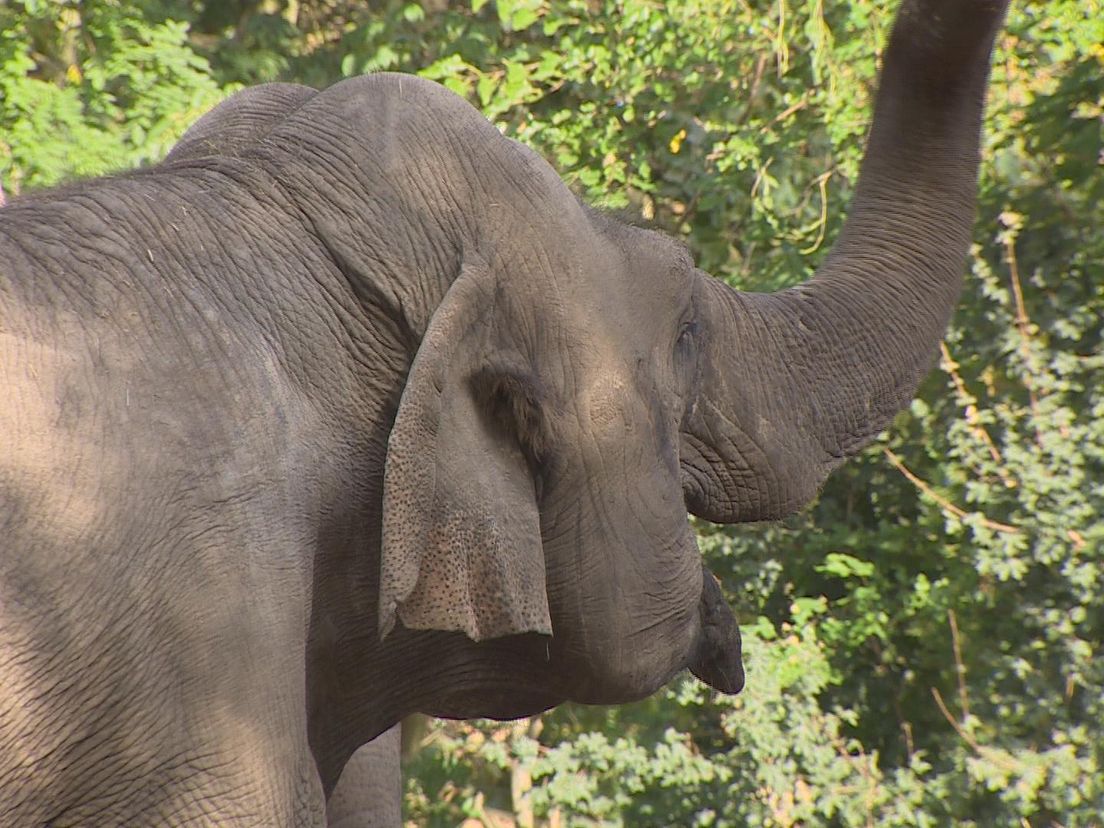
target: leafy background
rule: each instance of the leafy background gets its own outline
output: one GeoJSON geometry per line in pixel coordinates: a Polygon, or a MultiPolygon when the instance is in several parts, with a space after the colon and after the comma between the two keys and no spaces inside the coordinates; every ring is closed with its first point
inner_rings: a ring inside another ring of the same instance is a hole
{"type": "MultiPolygon", "coordinates": [[[[913,404],[870,449],[831,478],[813,507],[779,523],[729,528],[698,524],[701,545],[741,616],[747,647],[748,688],[736,698],[718,697],[687,677],[643,703],[608,709],[567,705],[541,717],[511,723],[407,721],[406,815],[416,825],[985,826],[1088,826],[1104,824],[1104,600],[1104,371],[1104,10],[1098,0],[1016,1],[995,58],[970,279],[938,364],[913,404]]],[[[686,240],[702,266],[742,289],[771,290],[807,278],[836,236],[856,174],[878,61],[895,5],[886,0],[472,1],[230,0],[10,0],[0,6],[0,180],[8,194],[157,160],[199,114],[239,86],[281,78],[322,86],[354,73],[383,70],[418,72],[465,95],[509,134],[536,147],[592,202],[638,214],[686,240]]]]}

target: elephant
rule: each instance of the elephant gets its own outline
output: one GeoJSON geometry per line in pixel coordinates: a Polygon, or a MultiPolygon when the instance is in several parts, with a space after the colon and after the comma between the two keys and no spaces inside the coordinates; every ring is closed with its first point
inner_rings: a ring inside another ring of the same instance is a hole
{"type": "Polygon", "coordinates": [[[329,828],[393,828],[402,824],[402,779],[401,770],[402,726],[396,725],[358,749],[346,763],[336,786],[327,801],[327,824],[329,828]]]}
{"type": "Polygon", "coordinates": [[[828,474],[882,431],[928,370],[959,293],[973,219],[981,124],[993,41],[1007,6],[997,0],[904,0],[889,40],[861,172],[849,214],[833,250],[809,282],[772,294],[740,292],[698,269],[680,242],[588,207],[535,152],[504,135],[463,99],[424,78],[386,73],[346,79],[322,91],[281,83],[240,91],[202,118],[158,165],[17,197],[0,214],[0,825],[324,825],[327,798],[352,753],[412,712],[459,718],[527,716],[567,700],[608,705],[644,698],[685,668],[721,692],[739,692],[744,680],[737,623],[699,552],[686,512],[726,524],[777,519],[807,504],[828,474]]]}

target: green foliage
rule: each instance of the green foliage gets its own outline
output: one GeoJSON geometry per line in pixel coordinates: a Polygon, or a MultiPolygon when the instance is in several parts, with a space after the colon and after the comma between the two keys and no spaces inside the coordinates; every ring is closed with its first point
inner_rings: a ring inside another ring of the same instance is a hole
{"type": "MultiPolygon", "coordinates": [[[[520,724],[443,723],[431,730],[408,770],[408,817],[418,825],[485,824],[775,826],[804,825],[1099,825],[1104,808],[1104,604],[1099,596],[1104,575],[1104,232],[1104,16],[1096,0],[1015,3],[995,61],[971,277],[940,362],[912,406],[877,444],[831,478],[814,507],[777,524],[723,528],[699,525],[701,547],[745,620],[748,685],[738,698],[713,697],[691,678],[640,704],[599,710],[571,705],[520,724]]],[[[499,0],[454,4],[431,0],[99,0],[50,4],[28,0],[0,6],[0,178],[9,192],[159,158],[188,122],[234,85],[282,78],[321,85],[367,70],[417,71],[463,94],[509,134],[535,147],[594,202],[636,213],[688,241],[701,266],[744,288],[771,289],[806,278],[838,232],[856,174],[878,60],[895,4],[882,0],[842,3],[499,0]]]]}
{"type": "Polygon", "coordinates": [[[26,187],[42,187],[70,177],[100,174],[154,160],[165,153],[191,122],[225,95],[209,77],[207,64],[187,43],[187,26],[172,20],[148,21],[139,7],[107,0],[95,2],[13,2],[0,7],[0,172],[6,192],[15,193],[26,187]]]}

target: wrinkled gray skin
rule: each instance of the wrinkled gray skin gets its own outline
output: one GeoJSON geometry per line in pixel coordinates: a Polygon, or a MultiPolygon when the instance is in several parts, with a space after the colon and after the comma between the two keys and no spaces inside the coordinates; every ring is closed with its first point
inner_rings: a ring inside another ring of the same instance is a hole
{"type": "Polygon", "coordinates": [[[401,825],[402,780],[401,769],[401,726],[397,725],[358,749],[345,765],[337,784],[327,801],[327,823],[330,828],[394,828],[401,825]]]}
{"type": "Polygon", "coordinates": [[[957,295],[972,222],[981,114],[990,48],[1004,5],[986,0],[906,0],[888,50],[868,150],[850,216],[833,252],[810,283],[775,295],[741,294],[697,270],[682,246],[654,232],[623,226],[580,205],[547,164],[443,88],[413,77],[378,75],[348,80],[321,92],[293,86],[264,86],[234,96],[197,124],[165,162],[146,170],[13,199],[0,214],[0,825],[323,825],[327,795],[353,751],[412,711],[457,717],[525,715],[569,699],[606,704],[644,697],[686,666],[718,689],[735,692],[743,682],[736,626],[703,568],[685,511],[726,523],[779,518],[809,501],[826,475],[882,429],[926,372],[957,295]]]}

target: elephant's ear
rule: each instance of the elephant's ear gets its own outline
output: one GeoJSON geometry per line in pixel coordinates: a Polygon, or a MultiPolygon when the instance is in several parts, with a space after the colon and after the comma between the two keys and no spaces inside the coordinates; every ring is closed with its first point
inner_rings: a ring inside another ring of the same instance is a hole
{"type": "Polygon", "coordinates": [[[410,371],[390,438],[385,470],[379,620],[381,637],[391,631],[397,616],[407,628],[462,631],[475,641],[524,632],[552,633],[534,481],[526,448],[536,442],[522,433],[537,420],[538,389],[510,346],[496,318],[497,283],[483,263],[467,263],[432,317],[410,371]]]}

